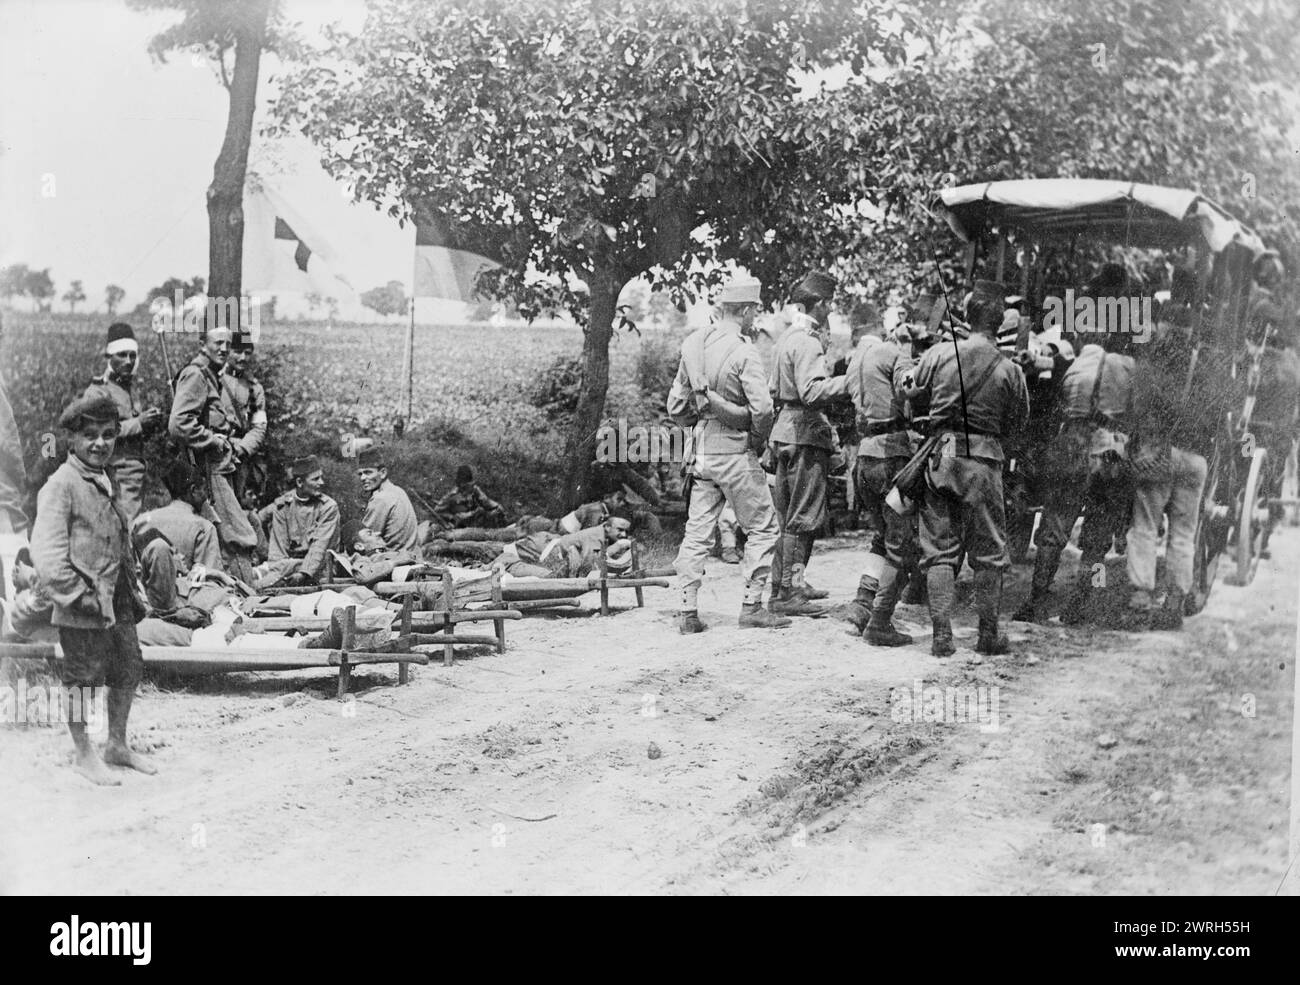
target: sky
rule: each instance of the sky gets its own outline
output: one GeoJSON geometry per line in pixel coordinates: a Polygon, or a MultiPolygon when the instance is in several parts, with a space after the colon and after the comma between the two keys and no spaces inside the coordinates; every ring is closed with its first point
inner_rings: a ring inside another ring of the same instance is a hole
{"type": "MultiPolygon", "coordinates": [[[[149,38],[180,16],[173,12],[131,10],[123,0],[0,0],[0,198],[0,267],[20,262],[37,269],[49,268],[56,287],[55,310],[65,310],[60,297],[74,278],[82,281],[88,298],[81,310],[103,309],[105,286],[115,283],[126,290],[124,309],[132,308],[150,289],[170,277],[207,276],[208,228],[204,196],[225,131],[228,97],[207,58],[178,51],[159,64],[147,52],[149,38]]],[[[342,192],[320,168],[314,152],[304,139],[300,145],[280,145],[268,155],[294,179],[284,178],[281,190],[302,196],[300,213],[337,212],[342,192]],[[329,209],[317,210],[312,203],[328,200],[329,209]]],[[[332,21],[357,31],[365,19],[362,0],[285,0],[286,17],[309,40],[332,21]]],[[[358,291],[392,279],[408,281],[411,261],[395,249],[390,276],[386,251],[369,248],[364,269],[346,271],[358,291]]],[[[280,68],[273,55],[264,55],[250,168],[266,173],[268,148],[255,129],[266,121],[271,87],[266,80],[280,68]]],[[[464,308],[452,302],[421,301],[420,318],[457,320],[464,308]]],[[[386,238],[360,204],[338,225],[368,229],[367,243],[386,238]]],[[[807,78],[809,92],[824,80],[833,86],[843,81],[824,75],[807,78]]],[[[281,297],[280,313],[294,314],[294,299],[281,297]]]]}
{"type": "MultiPolygon", "coordinates": [[[[205,194],[225,131],[227,95],[206,59],[179,52],[160,65],[148,56],[148,39],[179,15],[129,9],[123,0],[0,0],[0,204],[0,266],[18,262],[50,270],[59,296],[73,278],[83,280],[90,307],[102,306],[105,285],[112,283],[125,287],[127,308],[168,277],[206,276],[208,236],[205,194]]],[[[314,0],[288,0],[287,15],[311,33],[330,20],[359,25],[361,4],[314,0]]],[[[259,125],[264,118],[266,85],[259,87],[259,125]]],[[[277,69],[273,58],[263,58],[262,78],[277,69]]],[[[307,152],[304,167],[315,168],[307,152]]]]}

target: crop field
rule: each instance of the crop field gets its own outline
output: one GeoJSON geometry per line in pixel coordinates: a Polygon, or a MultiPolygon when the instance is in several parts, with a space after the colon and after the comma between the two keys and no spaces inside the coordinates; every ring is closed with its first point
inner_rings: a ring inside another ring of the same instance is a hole
{"type": "MultiPolygon", "coordinates": [[[[469,462],[509,506],[540,511],[550,507],[564,442],[562,423],[531,402],[530,391],[556,359],[580,355],[583,335],[576,326],[417,325],[412,420],[407,426],[402,455],[417,462],[403,479],[427,499],[445,490],[456,462],[469,462]]],[[[264,324],[252,371],[267,386],[271,425],[269,450],[275,463],[305,452],[337,457],[343,434],[391,439],[401,403],[404,326],[286,322],[264,324]]],[[[102,342],[108,316],[6,313],[0,365],[30,465],[41,453],[41,434],[51,432],[61,408],[103,369],[102,342]]],[[[646,403],[637,382],[638,359],[644,345],[664,352],[670,337],[649,329],[644,337],[618,332],[611,347],[610,411],[640,411],[646,403]]],[[[145,404],[168,408],[170,401],[161,335],[137,326],[141,357],[137,386],[145,404]]],[[[168,363],[174,375],[198,352],[195,334],[170,334],[165,337],[168,363]]],[[[346,513],[351,471],[341,464],[327,470],[346,513]]],[[[157,454],[166,453],[158,438],[157,454]]]]}

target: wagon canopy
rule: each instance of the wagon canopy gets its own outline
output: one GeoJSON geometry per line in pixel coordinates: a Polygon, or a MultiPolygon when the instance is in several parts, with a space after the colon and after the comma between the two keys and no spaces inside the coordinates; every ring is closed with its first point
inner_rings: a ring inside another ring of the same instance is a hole
{"type": "Polygon", "coordinates": [[[1067,239],[1077,234],[1138,247],[1167,249],[1204,243],[1216,254],[1235,244],[1256,257],[1266,249],[1256,232],[1209,199],[1193,191],[1139,183],[1097,179],[1029,179],[979,183],[943,189],[940,193],[940,211],[954,232],[966,242],[977,238],[992,225],[1004,230],[1019,229],[1038,239],[1067,239]]]}

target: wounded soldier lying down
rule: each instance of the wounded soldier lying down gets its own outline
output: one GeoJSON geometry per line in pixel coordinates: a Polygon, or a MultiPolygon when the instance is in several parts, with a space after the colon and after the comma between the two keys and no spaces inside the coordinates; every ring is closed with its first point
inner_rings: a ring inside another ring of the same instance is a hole
{"type": "Polygon", "coordinates": [[[545,578],[586,577],[596,569],[599,551],[605,550],[608,568],[615,572],[629,570],[631,562],[630,520],[611,516],[602,525],[563,535],[547,532],[531,533],[506,546],[495,562],[495,566],[516,577],[541,577],[545,578]]]}

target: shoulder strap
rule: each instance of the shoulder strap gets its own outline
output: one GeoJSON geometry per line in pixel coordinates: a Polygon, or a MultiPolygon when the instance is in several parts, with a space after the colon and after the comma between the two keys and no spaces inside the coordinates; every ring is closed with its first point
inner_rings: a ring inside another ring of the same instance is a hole
{"type": "Polygon", "coordinates": [[[1107,353],[1103,351],[1100,358],[1097,372],[1090,398],[1089,417],[1095,418],[1098,414],[1100,402],[1100,393],[1103,380],[1106,357],[1107,353]]]}
{"type": "Polygon", "coordinates": [[[973,401],[1003,361],[1003,357],[998,353],[974,384],[967,392],[967,402],[973,401]]]}
{"type": "MultiPolygon", "coordinates": [[[[249,431],[249,422],[245,414],[245,409],[242,405],[238,395],[234,391],[227,375],[223,373],[218,379],[221,391],[230,397],[229,403],[233,410],[236,421],[241,432],[249,431]]],[[[250,397],[251,395],[251,384],[250,386],[250,397]]]]}

